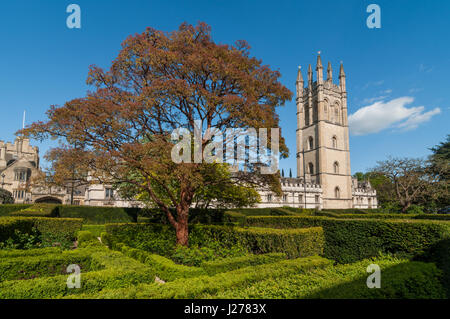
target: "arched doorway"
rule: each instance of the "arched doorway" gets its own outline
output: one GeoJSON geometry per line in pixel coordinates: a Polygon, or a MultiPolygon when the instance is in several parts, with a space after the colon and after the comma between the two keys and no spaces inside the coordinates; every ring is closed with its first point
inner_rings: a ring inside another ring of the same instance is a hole
{"type": "Polygon", "coordinates": [[[39,203],[56,204],[62,204],[62,200],[59,199],[55,197],[49,196],[44,196],[46,197],[42,197],[35,200],[34,203],[38,204],[39,203]]]}

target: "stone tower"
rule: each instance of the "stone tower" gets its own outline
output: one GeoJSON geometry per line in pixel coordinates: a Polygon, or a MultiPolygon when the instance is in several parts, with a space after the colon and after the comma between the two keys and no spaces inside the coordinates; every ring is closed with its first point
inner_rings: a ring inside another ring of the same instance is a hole
{"type": "Polygon", "coordinates": [[[323,190],[323,208],[352,208],[352,186],[350,162],[347,108],[347,99],[345,75],[342,63],[340,67],[339,80],[339,85],[333,84],[331,63],[328,63],[326,81],[323,77],[323,66],[319,52],[316,68],[316,81],[313,82],[313,72],[310,64],[308,70],[307,86],[305,88],[300,66],[296,83],[297,96],[296,100],[297,108],[297,173],[299,178],[305,178],[307,182],[320,184],[323,190]]]}

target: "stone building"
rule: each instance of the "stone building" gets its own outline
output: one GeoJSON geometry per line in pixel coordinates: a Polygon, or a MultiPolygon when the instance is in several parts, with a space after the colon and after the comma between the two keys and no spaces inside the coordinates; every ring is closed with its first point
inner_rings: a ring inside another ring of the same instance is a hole
{"type": "Polygon", "coordinates": [[[257,206],[262,207],[288,206],[324,209],[363,208],[377,208],[376,192],[371,186],[369,181],[359,182],[351,177],[350,155],[347,104],[346,77],[342,63],[340,67],[338,84],[333,83],[333,71],[330,63],[328,63],[326,80],[323,76],[323,65],[319,54],[317,58],[316,73],[316,80],[313,82],[313,72],[310,64],[308,68],[306,88],[300,66],[298,71],[296,85],[297,126],[296,137],[297,178],[281,178],[283,196],[279,198],[269,192],[261,192],[262,202],[257,206]]]}
{"type": "MultiPolygon", "coordinates": [[[[326,80],[323,77],[323,68],[320,54],[317,59],[316,72],[316,80],[313,82],[313,72],[310,64],[307,73],[307,83],[306,87],[299,67],[296,84],[296,103],[297,125],[296,138],[297,178],[281,178],[282,196],[278,197],[267,191],[260,190],[261,201],[256,207],[273,207],[288,206],[302,208],[331,209],[360,208],[377,208],[376,192],[371,186],[370,181],[359,182],[351,176],[347,105],[346,77],[342,63],[340,67],[338,84],[333,83],[332,64],[328,63],[326,80]]],[[[39,171],[39,149],[30,145],[28,139],[19,136],[13,144],[0,141],[0,186],[11,192],[17,203],[26,203],[51,202],[69,204],[73,195],[70,186],[66,188],[30,188],[30,178],[39,171]]],[[[81,205],[126,207],[139,206],[140,202],[132,202],[121,199],[111,185],[94,184],[74,189],[73,203],[81,205]]]]}
{"type": "Polygon", "coordinates": [[[37,147],[33,147],[29,144],[29,140],[18,137],[14,143],[0,141],[0,184],[2,188],[7,190],[12,193],[16,203],[31,202],[31,192],[29,188],[29,183],[32,175],[36,174],[39,168],[39,151],[37,147]]]}
{"type": "MultiPolygon", "coordinates": [[[[70,195],[71,189],[64,187],[32,187],[32,178],[36,176],[39,172],[39,149],[30,145],[29,139],[19,136],[13,143],[0,141],[0,187],[12,193],[15,203],[38,203],[42,202],[51,203],[70,203],[71,199],[70,195]]],[[[74,190],[74,199],[81,204],[84,197],[84,190],[74,190]]]]}

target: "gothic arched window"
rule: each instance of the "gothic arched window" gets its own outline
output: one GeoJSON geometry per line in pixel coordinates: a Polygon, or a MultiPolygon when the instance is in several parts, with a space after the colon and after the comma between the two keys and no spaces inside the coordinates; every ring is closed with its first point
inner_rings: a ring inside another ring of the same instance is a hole
{"type": "Polygon", "coordinates": [[[340,197],[340,191],[339,187],[336,187],[335,190],[335,198],[339,199],[340,197]]]}
{"type": "Polygon", "coordinates": [[[313,163],[310,162],[308,165],[309,172],[310,174],[314,174],[314,167],[313,163]]]}
{"type": "Polygon", "coordinates": [[[310,115],[309,107],[307,104],[305,107],[305,126],[308,126],[310,123],[310,117],[309,119],[310,115]]]}
{"type": "Polygon", "coordinates": [[[334,169],[334,173],[337,174],[339,173],[339,164],[337,161],[333,163],[335,164],[333,165],[334,169]]]}
{"type": "Polygon", "coordinates": [[[336,149],[337,147],[337,138],[338,137],[334,136],[332,138],[332,147],[336,149]]]}
{"type": "Polygon", "coordinates": [[[308,144],[309,150],[312,150],[314,147],[314,142],[313,137],[310,136],[308,139],[308,144]]]}
{"type": "Polygon", "coordinates": [[[334,108],[334,121],[335,123],[340,124],[341,120],[340,122],[340,118],[339,105],[337,102],[334,108]]]}

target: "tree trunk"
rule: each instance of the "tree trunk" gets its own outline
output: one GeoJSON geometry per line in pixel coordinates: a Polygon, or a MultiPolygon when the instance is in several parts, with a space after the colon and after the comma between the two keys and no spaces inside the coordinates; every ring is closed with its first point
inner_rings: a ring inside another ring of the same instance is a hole
{"type": "Polygon", "coordinates": [[[189,233],[188,228],[188,220],[189,206],[184,207],[184,205],[180,207],[177,207],[177,219],[176,234],[177,244],[180,245],[184,246],[188,246],[188,237],[189,233]]]}
{"type": "Polygon", "coordinates": [[[410,202],[408,202],[403,205],[402,206],[402,213],[405,214],[407,210],[410,206],[410,202]]]}

